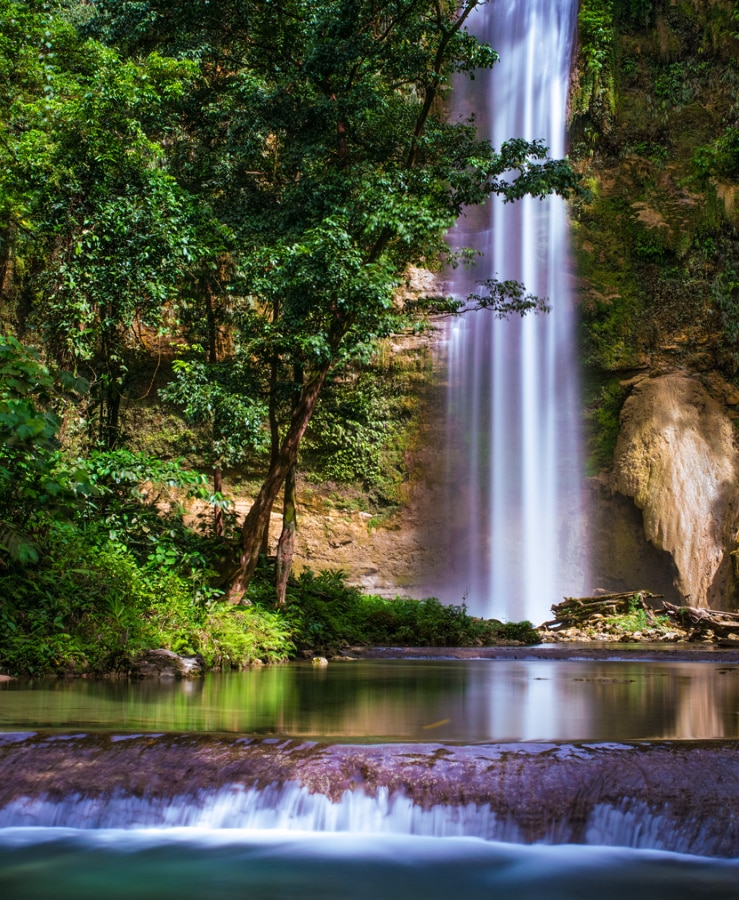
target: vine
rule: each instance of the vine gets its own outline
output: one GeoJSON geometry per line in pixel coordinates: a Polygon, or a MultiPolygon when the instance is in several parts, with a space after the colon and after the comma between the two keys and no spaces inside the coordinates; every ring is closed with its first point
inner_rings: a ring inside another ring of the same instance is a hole
{"type": "Polygon", "coordinates": [[[572,97],[572,120],[580,118],[590,121],[583,123],[583,130],[592,143],[598,136],[597,131],[607,132],[610,127],[610,122],[615,112],[615,89],[613,71],[614,37],[614,17],[613,0],[583,0],[578,16],[579,46],[577,70],[580,78],[572,97]]]}

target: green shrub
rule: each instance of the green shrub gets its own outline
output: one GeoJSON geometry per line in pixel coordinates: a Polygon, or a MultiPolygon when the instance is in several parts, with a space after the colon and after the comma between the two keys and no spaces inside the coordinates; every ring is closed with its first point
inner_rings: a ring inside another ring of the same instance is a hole
{"type": "Polygon", "coordinates": [[[617,626],[626,633],[632,634],[650,629],[655,629],[663,631],[671,630],[672,624],[666,615],[649,615],[636,594],[629,603],[629,613],[622,615],[607,618],[608,625],[617,626]]]}
{"type": "MultiPolygon", "coordinates": [[[[498,640],[517,640],[527,643],[538,643],[539,635],[528,622],[504,624],[495,620],[484,620],[470,616],[464,605],[444,605],[437,599],[414,600],[407,598],[386,599],[362,594],[359,589],[347,585],[343,573],[336,571],[325,571],[317,575],[307,570],[289,583],[287,595],[288,604],[285,614],[293,630],[294,639],[298,648],[324,652],[333,652],[348,645],[459,646],[473,646],[493,643],[498,640]]],[[[271,603],[271,592],[266,581],[249,594],[257,602],[271,603]]]]}
{"type": "Polygon", "coordinates": [[[3,604],[4,627],[0,636],[0,662],[12,671],[28,672],[100,670],[110,667],[112,661],[146,644],[147,633],[145,612],[157,596],[157,580],[142,572],[125,547],[108,542],[101,545],[90,542],[75,526],[51,522],[41,546],[42,550],[38,564],[33,566],[8,566],[0,582],[0,591],[7,601],[3,604]]]}
{"type": "Polygon", "coordinates": [[[194,649],[202,656],[207,667],[224,669],[244,667],[256,661],[269,662],[279,662],[294,654],[295,648],[291,638],[291,630],[279,613],[256,607],[235,607],[227,602],[213,606],[205,618],[203,624],[194,641],[194,649]]]}
{"type": "Polygon", "coordinates": [[[143,563],[122,543],[102,537],[100,530],[83,531],[69,524],[50,523],[38,565],[7,567],[0,579],[0,593],[5,598],[0,610],[0,666],[14,673],[33,673],[125,670],[129,658],[142,649],[163,648],[186,654],[200,653],[209,667],[238,667],[257,659],[268,661],[287,658],[293,650],[289,627],[275,612],[234,608],[213,599],[219,595],[208,587],[208,570],[192,566],[192,555],[180,554],[186,565],[178,567],[170,555],[152,553],[143,563]]]}
{"type": "Polygon", "coordinates": [[[705,179],[713,176],[735,182],[739,179],[739,127],[731,126],[711,145],[697,148],[693,160],[694,167],[699,176],[705,179]]]}

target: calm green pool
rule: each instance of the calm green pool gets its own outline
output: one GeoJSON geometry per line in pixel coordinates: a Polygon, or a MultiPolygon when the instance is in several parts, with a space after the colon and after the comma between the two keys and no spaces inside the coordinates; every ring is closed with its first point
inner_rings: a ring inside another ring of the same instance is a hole
{"type": "Polygon", "coordinates": [[[321,669],[302,662],[207,677],[196,682],[125,682],[86,680],[43,680],[0,684],[0,730],[36,729],[142,731],[210,731],[329,740],[458,742],[689,739],[738,738],[739,734],[739,666],[704,663],[625,661],[471,660],[368,660],[334,663],[321,669]]]}

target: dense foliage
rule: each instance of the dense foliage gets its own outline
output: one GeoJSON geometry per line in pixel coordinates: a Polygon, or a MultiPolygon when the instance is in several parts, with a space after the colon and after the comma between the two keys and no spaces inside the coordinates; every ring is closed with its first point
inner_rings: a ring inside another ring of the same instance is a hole
{"type": "MultiPolygon", "coordinates": [[[[110,670],[144,647],[166,646],[224,666],[365,642],[477,643],[505,634],[499,625],[474,621],[459,607],[362,597],[334,574],[290,576],[299,464],[312,482],[352,483],[364,507],[379,515],[399,498],[409,431],[425,372],[377,352],[382,337],[417,328],[431,309],[455,310],[449,298],[419,296],[399,303],[397,290],[411,264],[434,268],[447,253],[443,235],[462,207],[497,193],[507,198],[571,191],[577,180],[568,165],[550,160],[541,144],[513,139],[497,149],[478,139],[472,122],[447,122],[443,102],[454,75],[495,64],[496,54],[466,31],[472,0],[194,0],[176,10],[168,0],[0,0],[0,664],[18,671],[110,670]],[[267,527],[278,493],[285,500],[275,576],[256,562],[272,551],[267,527]],[[258,496],[246,521],[237,519],[227,488],[238,477],[258,496]],[[186,517],[180,503],[197,496],[202,518],[186,517]]],[[[572,149],[587,187],[574,207],[594,470],[609,464],[630,372],[646,366],[679,365],[736,378],[739,368],[739,126],[736,104],[739,8],[734,0],[581,0],[571,128],[572,149]]],[[[510,315],[543,308],[521,285],[490,282],[475,301],[510,315]]]]}
{"type": "Polygon", "coordinates": [[[592,470],[597,471],[611,464],[620,408],[629,391],[622,384],[636,369],[684,367],[699,372],[717,371],[734,381],[739,371],[739,300],[736,281],[739,270],[737,115],[736,98],[739,79],[739,6],[732,0],[665,2],[661,0],[584,0],[580,5],[580,53],[577,63],[579,82],[573,101],[572,150],[592,196],[575,204],[575,233],[583,310],[582,357],[588,369],[586,383],[592,428],[592,470]]]}
{"type": "MultiPolygon", "coordinates": [[[[405,401],[377,387],[371,362],[380,338],[418,324],[432,307],[455,309],[447,297],[399,304],[395,292],[411,263],[434,267],[447,252],[443,236],[462,208],[497,193],[508,199],[571,192],[577,181],[567,163],[550,160],[542,144],[513,138],[498,149],[477,138],[473,122],[447,122],[443,102],[454,75],[493,65],[497,54],[465,29],[475,0],[203,0],[176,10],[166,0],[0,0],[0,613],[0,662],[13,670],[100,670],[121,665],[140,648],[159,645],[203,655],[210,666],[286,656],[330,613],[315,611],[310,578],[290,580],[298,464],[304,439],[319,476],[356,482],[375,493],[378,504],[393,502],[393,453],[387,450],[405,401]],[[282,489],[285,527],[277,551],[277,598],[286,611],[225,604],[245,597],[265,542],[272,508],[282,489]],[[144,400],[181,424],[188,455],[154,453],[123,411],[144,400]],[[236,523],[224,487],[224,472],[241,466],[257,482],[256,499],[245,521],[236,523]],[[190,494],[212,510],[212,526],[186,519],[179,501],[190,494]]],[[[321,645],[343,640],[478,641],[491,634],[456,607],[365,601],[337,581],[333,605],[350,604],[321,645]]],[[[491,282],[477,301],[506,315],[542,306],[518,285],[491,282]]]]}

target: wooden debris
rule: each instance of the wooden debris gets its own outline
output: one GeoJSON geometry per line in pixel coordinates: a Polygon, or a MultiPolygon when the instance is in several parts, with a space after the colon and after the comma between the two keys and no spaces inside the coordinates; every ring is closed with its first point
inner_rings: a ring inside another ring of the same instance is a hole
{"type": "Polygon", "coordinates": [[[739,612],[730,612],[676,605],[664,600],[662,595],[657,595],[645,590],[639,590],[577,598],[568,597],[551,608],[555,618],[541,626],[552,633],[569,629],[607,631],[611,628],[608,620],[643,612],[648,628],[664,626],[664,618],[660,621],[657,616],[668,616],[683,639],[703,641],[712,640],[739,645],[739,612]],[[651,601],[663,601],[657,605],[651,601]]]}
{"type": "Polygon", "coordinates": [[[689,639],[699,639],[709,637],[709,630],[716,639],[728,639],[734,637],[739,641],[739,612],[730,612],[684,606],[680,606],[664,601],[664,612],[680,626],[689,632],[689,639]]]}
{"type": "Polygon", "coordinates": [[[640,609],[645,611],[648,623],[656,622],[655,610],[647,601],[653,599],[661,599],[663,595],[657,595],[645,590],[637,590],[580,598],[567,598],[552,607],[555,619],[545,623],[543,627],[550,630],[584,626],[596,620],[611,617],[629,615],[640,609]]]}

